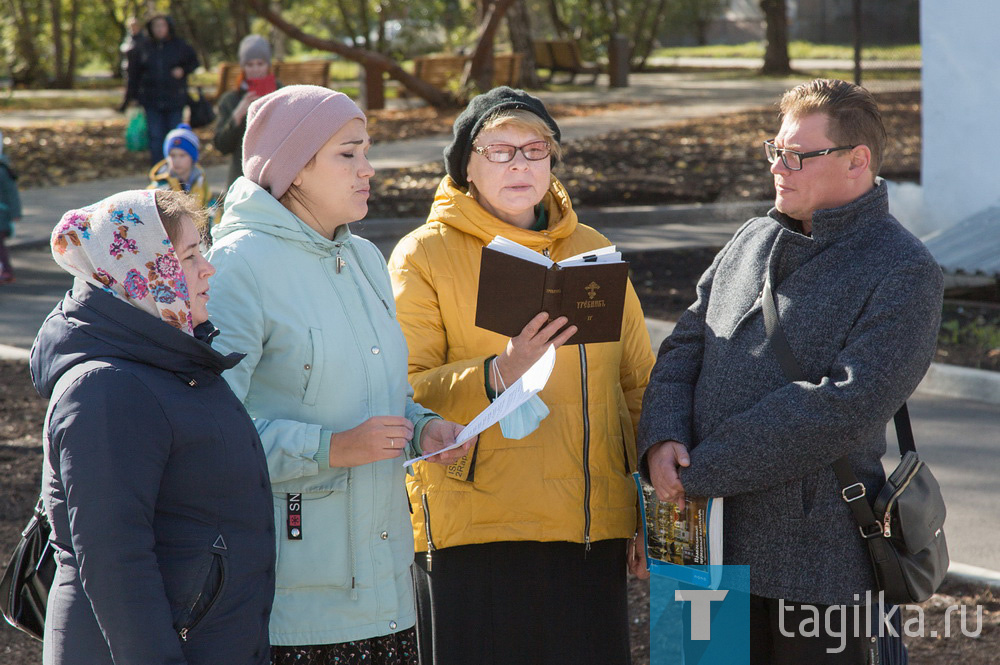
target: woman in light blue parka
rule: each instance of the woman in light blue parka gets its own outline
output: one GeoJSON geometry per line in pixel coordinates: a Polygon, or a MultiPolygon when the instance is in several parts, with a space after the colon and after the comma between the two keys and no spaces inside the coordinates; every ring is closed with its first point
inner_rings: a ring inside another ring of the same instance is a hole
{"type": "MultiPolygon", "coordinates": [[[[217,272],[212,281],[211,315],[224,332],[215,343],[220,350],[247,353],[242,365],[224,375],[253,418],[266,451],[271,478],[277,542],[276,595],[270,625],[273,663],[311,662],[416,663],[411,567],[414,548],[404,485],[403,456],[439,450],[452,442],[460,428],[414,403],[407,379],[407,347],[398,323],[385,261],[375,245],[352,234],[347,224],[365,217],[373,170],[366,156],[371,143],[362,111],[344,94],[313,86],[287,86],[250,106],[243,158],[244,174],[230,188],[210,256],[217,272]]],[[[431,459],[448,464],[468,452],[471,442],[431,459]]]]}

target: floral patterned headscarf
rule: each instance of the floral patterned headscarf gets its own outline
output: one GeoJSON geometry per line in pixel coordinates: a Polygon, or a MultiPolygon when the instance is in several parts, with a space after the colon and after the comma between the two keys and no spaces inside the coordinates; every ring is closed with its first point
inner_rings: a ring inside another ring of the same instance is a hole
{"type": "Polygon", "coordinates": [[[189,334],[194,335],[188,288],[174,248],[165,231],[155,205],[154,190],[135,190],[120,193],[83,208],[66,212],[54,229],[51,238],[52,253],[56,263],[73,275],[189,334]]]}

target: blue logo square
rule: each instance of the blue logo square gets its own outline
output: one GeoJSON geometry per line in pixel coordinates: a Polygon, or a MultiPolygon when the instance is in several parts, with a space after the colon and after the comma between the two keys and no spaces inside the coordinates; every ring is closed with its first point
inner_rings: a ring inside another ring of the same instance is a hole
{"type": "Polygon", "coordinates": [[[708,566],[712,583],[707,587],[691,585],[665,576],[654,574],[650,580],[650,665],[750,665],[750,611],[749,568],[745,566],[708,566]]]}

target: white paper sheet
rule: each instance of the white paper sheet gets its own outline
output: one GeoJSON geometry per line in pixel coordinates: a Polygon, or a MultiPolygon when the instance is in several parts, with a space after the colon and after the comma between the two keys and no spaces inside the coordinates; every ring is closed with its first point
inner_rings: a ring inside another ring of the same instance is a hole
{"type": "Polygon", "coordinates": [[[417,462],[458,447],[500,421],[505,416],[510,414],[543,388],[551,374],[555,360],[555,348],[551,344],[538,361],[527,370],[514,384],[509,387],[492,403],[465,426],[457,436],[455,443],[438,451],[405,461],[403,465],[407,467],[417,462]]]}

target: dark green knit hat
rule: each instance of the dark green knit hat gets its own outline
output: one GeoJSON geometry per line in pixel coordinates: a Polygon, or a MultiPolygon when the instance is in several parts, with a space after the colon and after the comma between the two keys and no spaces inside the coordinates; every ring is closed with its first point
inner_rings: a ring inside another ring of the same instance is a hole
{"type": "Polygon", "coordinates": [[[526,110],[538,116],[552,129],[555,141],[559,143],[561,135],[560,129],[541,101],[522,90],[516,90],[506,86],[501,86],[473,98],[465,109],[456,119],[453,129],[453,140],[444,150],[446,171],[459,187],[468,187],[467,166],[474,140],[487,120],[498,112],[508,110],[526,110]]]}

